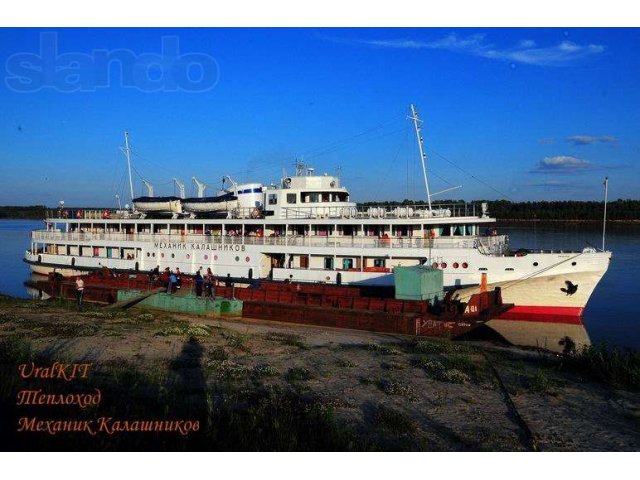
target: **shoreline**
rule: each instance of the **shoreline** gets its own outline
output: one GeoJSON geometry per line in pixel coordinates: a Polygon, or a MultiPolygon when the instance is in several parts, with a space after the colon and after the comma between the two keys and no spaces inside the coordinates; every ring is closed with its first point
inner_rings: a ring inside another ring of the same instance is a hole
{"type": "MultiPolygon", "coordinates": [[[[160,443],[140,433],[122,437],[86,437],[79,434],[66,434],[64,447],[86,450],[148,450],[152,449],[235,450],[531,451],[640,450],[640,423],[628,419],[640,419],[640,384],[611,386],[593,378],[594,365],[587,369],[557,354],[483,341],[455,341],[322,328],[234,318],[193,317],[137,308],[122,312],[88,306],[80,313],[71,304],[0,297],[0,365],[4,392],[14,392],[1,400],[4,419],[13,424],[22,407],[15,407],[15,391],[25,383],[16,376],[16,365],[30,359],[44,366],[53,361],[92,363],[91,387],[100,389],[105,399],[97,411],[69,411],[85,419],[98,414],[147,418],[160,415],[200,419],[208,428],[201,434],[187,438],[172,437],[160,443]]],[[[31,450],[60,449],[60,438],[26,434],[15,436],[14,448],[31,450]]],[[[43,418],[47,409],[33,407],[43,418]]]]}

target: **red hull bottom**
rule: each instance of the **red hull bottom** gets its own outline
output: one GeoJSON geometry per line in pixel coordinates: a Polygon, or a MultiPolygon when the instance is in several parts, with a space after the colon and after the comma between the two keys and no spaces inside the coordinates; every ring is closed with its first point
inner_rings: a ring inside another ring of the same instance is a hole
{"type": "Polygon", "coordinates": [[[513,308],[497,317],[502,320],[553,323],[576,324],[582,324],[582,319],[583,307],[537,306],[514,306],[513,308]]]}

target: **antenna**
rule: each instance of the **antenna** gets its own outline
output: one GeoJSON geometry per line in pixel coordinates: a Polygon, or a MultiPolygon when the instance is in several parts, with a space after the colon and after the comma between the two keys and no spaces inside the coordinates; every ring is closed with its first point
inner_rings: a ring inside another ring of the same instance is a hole
{"type": "Polygon", "coordinates": [[[176,184],[179,190],[179,195],[181,199],[184,199],[185,197],[185,190],[184,183],[181,182],[175,178],[173,178],[174,183],[176,184]]]}
{"type": "Polygon", "coordinates": [[[149,197],[153,197],[154,195],[154,189],[152,184],[147,181],[143,179],[142,181],[148,191],[148,195],[149,197]]]}
{"type": "Polygon", "coordinates": [[[204,193],[207,186],[207,185],[199,181],[196,177],[192,177],[192,180],[196,186],[197,190],[197,194],[198,198],[200,198],[204,197],[204,193]]]}
{"type": "Polygon", "coordinates": [[[131,160],[130,156],[129,137],[129,133],[125,130],[124,134],[125,136],[125,147],[120,147],[121,151],[125,154],[127,160],[130,189],[130,200],[133,205],[134,192],[133,194],[133,186],[131,170],[131,160]]]}
{"type": "Polygon", "coordinates": [[[426,155],[423,150],[423,138],[420,133],[420,124],[423,123],[419,118],[415,106],[412,104],[410,105],[411,111],[412,116],[407,118],[413,120],[415,130],[417,138],[420,157],[422,167],[425,186],[427,194],[428,207],[430,211],[432,210],[431,203],[431,196],[428,183],[425,161],[426,161],[426,155]]]}
{"type": "Polygon", "coordinates": [[[605,242],[606,222],[607,208],[608,186],[608,177],[605,177],[604,182],[605,193],[604,200],[604,211],[603,224],[602,245],[602,251],[605,251],[605,242]]]}

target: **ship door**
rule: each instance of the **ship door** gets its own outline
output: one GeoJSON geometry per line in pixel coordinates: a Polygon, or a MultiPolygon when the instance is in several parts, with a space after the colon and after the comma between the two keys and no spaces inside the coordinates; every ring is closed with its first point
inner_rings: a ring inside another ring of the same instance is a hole
{"type": "Polygon", "coordinates": [[[275,254],[271,256],[272,268],[284,268],[285,262],[285,255],[283,254],[275,254]]]}

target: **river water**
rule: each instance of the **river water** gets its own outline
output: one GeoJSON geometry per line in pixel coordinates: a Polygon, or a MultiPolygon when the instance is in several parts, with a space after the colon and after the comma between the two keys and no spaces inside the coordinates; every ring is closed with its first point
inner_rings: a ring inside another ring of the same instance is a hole
{"type": "MultiPolygon", "coordinates": [[[[609,269],[591,297],[583,318],[584,328],[592,343],[606,342],[611,345],[623,347],[640,348],[640,319],[637,294],[638,290],[636,276],[640,269],[640,225],[609,225],[607,229],[606,248],[613,252],[613,259],[609,269]]],[[[44,225],[41,221],[18,220],[0,220],[0,293],[25,298],[29,296],[22,283],[29,278],[29,270],[22,257],[30,242],[29,232],[44,225]]],[[[580,250],[588,245],[600,247],[602,243],[602,232],[598,226],[560,224],[549,226],[502,226],[498,231],[508,234],[513,248],[554,249],[569,249],[580,250]]],[[[521,344],[540,345],[538,331],[543,327],[539,325],[528,325],[530,340],[519,339],[521,344]]],[[[583,332],[575,333],[575,326],[565,333],[571,337],[580,336],[583,332]]],[[[564,332],[554,328],[554,338],[561,338],[564,332]]]]}

